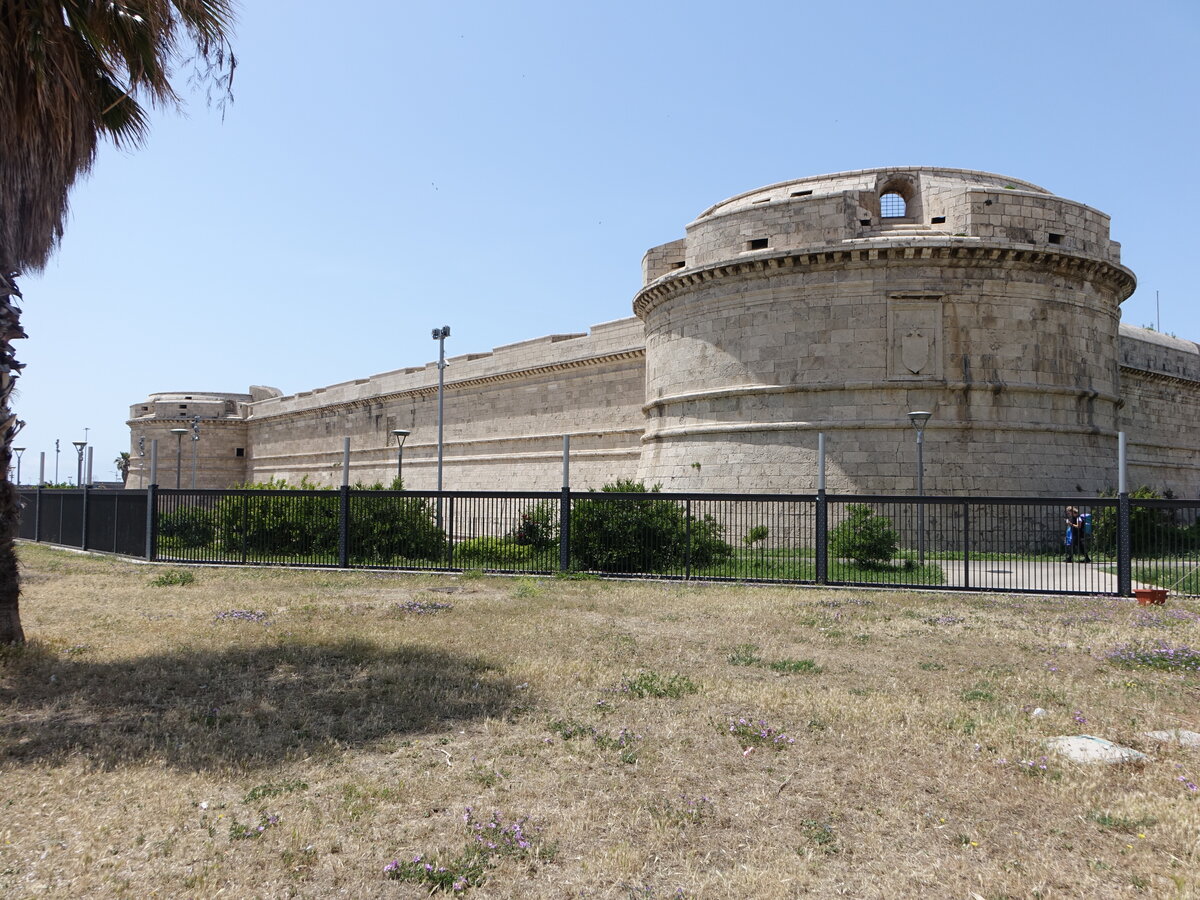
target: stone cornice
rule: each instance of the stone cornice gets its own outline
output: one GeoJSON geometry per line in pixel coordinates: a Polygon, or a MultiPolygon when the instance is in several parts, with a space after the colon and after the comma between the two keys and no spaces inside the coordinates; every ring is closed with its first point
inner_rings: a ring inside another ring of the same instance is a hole
{"type": "Polygon", "coordinates": [[[772,384],[742,385],[669,395],[652,400],[643,406],[643,412],[650,416],[655,410],[674,404],[697,401],[749,397],[777,394],[870,391],[884,390],[903,391],[926,388],[956,392],[971,391],[989,393],[1000,391],[1041,395],[1057,395],[1071,398],[1088,397],[1114,403],[1120,398],[1116,395],[1085,388],[1041,385],[1032,383],[980,382],[951,382],[935,379],[902,379],[899,380],[777,385],[772,384]]]}
{"type": "Polygon", "coordinates": [[[1177,376],[1127,365],[1120,365],[1120,373],[1135,375],[1152,380],[1165,382],[1195,389],[1200,389],[1200,380],[1177,376]]]}
{"type": "Polygon", "coordinates": [[[722,261],[695,268],[673,271],[641,289],[633,300],[634,313],[643,319],[659,304],[677,295],[712,281],[758,273],[774,274],[789,271],[817,271],[875,265],[881,262],[891,265],[939,265],[968,268],[1001,265],[1035,267],[1107,284],[1122,301],[1132,293],[1137,283],[1133,273],[1125,267],[1092,257],[1044,249],[1030,245],[1022,247],[984,243],[966,243],[961,240],[906,238],[903,245],[892,239],[857,242],[852,246],[833,244],[820,248],[775,252],[764,251],[742,259],[722,261]]]}
{"type": "MultiPolygon", "coordinates": [[[[801,421],[758,423],[716,423],[676,426],[646,433],[641,442],[647,445],[668,438],[719,435],[748,435],[773,432],[789,432],[880,431],[911,430],[911,424],[906,421],[901,422],[894,419],[801,421]]],[[[967,430],[976,431],[1081,434],[1116,436],[1117,430],[1102,427],[1043,423],[1009,423],[953,422],[934,425],[931,420],[925,431],[941,430],[959,433],[967,430]]]]}
{"type": "MultiPolygon", "coordinates": [[[[447,391],[468,389],[623,361],[643,358],[645,354],[644,346],[607,354],[496,373],[446,382],[444,386],[447,391]]],[[[311,416],[315,413],[326,414],[376,407],[401,399],[430,397],[437,395],[437,383],[407,389],[378,394],[373,396],[285,410],[275,413],[253,413],[246,421],[285,421],[292,418],[311,416]]]]}

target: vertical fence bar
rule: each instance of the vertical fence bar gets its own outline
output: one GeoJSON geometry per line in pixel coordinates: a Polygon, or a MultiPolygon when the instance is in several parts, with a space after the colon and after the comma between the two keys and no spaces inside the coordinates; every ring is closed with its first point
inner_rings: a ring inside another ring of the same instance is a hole
{"type": "Polygon", "coordinates": [[[816,500],[815,545],[816,582],[823,585],[828,583],[828,500],[824,488],[819,488],[816,500]]]}
{"type": "Polygon", "coordinates": [[[454,546],[456,498],[452,495],[448,499],[447,536],[446,546],[447,550],[446,564],[448,568],[452,568],[454,564],[454,546]]]}
{"type": "Polygon", "coordinates": [[[570,570],[570,527],[571,499],[569,487],[563,486],[561,493],[559,515],[560,538],[559,543],[559,570],[564,573],[570,570]]]}
{"type": "Polygon", "coordinates": [[[41,524],[42,510],[43,486],[40,480],[36,488],[35,499],[34,522],[34,538],[35,542],[41,542],[41,524]]]}
{"type": "Polygon", "coordinates": [[[86,484],[82,486],[81,533],[80,549],[88,550],[89,503],[90,487],[86,484]]]}
{"type": "Polygon", "coordinates": [[[348,484],[344,483],[339,487],[338,551],[338,565],[342,568],[348,568],[350,549],[349,545],[350,499],[350,489],[348,484]]]}
{"type": "Polygon", "coordinates": [[[152,483],[147,486],[146,494],[145,533],[145,555],[147,560],[154,561],[157,557],[157,530],[158,522],[157,509],[158,503],[157,498],[158,484],[152,483]]]}
{"type": "Polygon", "coordinates": [[[963,588],[970,588],[971,584],[970,573],[971,528],[970,505],[968,501],[962,501],[962,544],[963,566],[963,588]]]}
{"type": "Polygon", "coordinates": [[[1127,491],[1121,493],[1118,500],[1117,557],[1117,596],[1132,596],[1132,577],[1130,511],[1130,499],[1127,491]]]}
{"type": "Polygon", "coordinates": [[[692,544],[692,502],[690,497],[685,502],[685,528],[686,532],[685,543],[685,578],[690,580],[691,576],[692,544]]]}

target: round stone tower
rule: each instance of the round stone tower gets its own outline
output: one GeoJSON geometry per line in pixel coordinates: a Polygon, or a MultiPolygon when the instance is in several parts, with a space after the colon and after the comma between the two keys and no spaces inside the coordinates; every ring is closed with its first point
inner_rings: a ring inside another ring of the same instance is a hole
{"type": "Polygon", "coordinates": [[[1115,485],[1119,393],[1118,348],[1119,305],[1135,288],[1134,274],[1120,264],[1119,245],[1109,239],[1109,216],[1023,181],[977,171],[914,167],[863,170],[782,183],[733,197],[705,211],[686,228],[686,238],[649,250],[643,262],[645,284],[633,302],[646,331],[647,419],[639,477],[669,489],[717,491],[805,491],[815,489],[817,433],[826,433],[828,489],[841,492],[908,492],[915,486],[915,435],[906,414],[919,409],[934,412],[925,432],[925,487],[927,494],[1090,494],[1115,485]]]}

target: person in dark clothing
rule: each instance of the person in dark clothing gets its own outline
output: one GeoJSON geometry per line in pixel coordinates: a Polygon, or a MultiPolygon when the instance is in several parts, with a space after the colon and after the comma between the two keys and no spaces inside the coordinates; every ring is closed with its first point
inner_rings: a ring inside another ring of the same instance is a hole
{"type": "Polygon", "coordinates": [[[1073,563],[1076,554],[1082,555],[1082,562],[1091,562],[1086,543],[1085,520],[1076,506],[1068,506],[1066,510],[1066,562],[1073,563]]]}

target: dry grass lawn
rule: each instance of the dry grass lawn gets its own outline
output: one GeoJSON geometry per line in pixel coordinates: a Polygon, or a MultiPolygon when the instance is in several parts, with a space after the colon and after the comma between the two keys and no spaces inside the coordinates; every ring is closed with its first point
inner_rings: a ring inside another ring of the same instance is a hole
{"type": "Polygon", "coordinates": [[[26,647],[0,649],[0,895],[7,897],[421,897],[440,884],[473,897],[581,898],[1070,898],[1200,897],[1200,751],[1152,742],[1143,731],[1200,727],[1200,671],[1119,666],[1106,655],[1121,643],[1200,647],[1200,604],[1183,599],[1153,610],[1110,599],[296,571],[157,567],[24,545],[26,647]],[[1147,764],[1086,767],[1046,754],[1045,738],[1079,732],[1101,736],[1151,754],[1147,764]]]}

